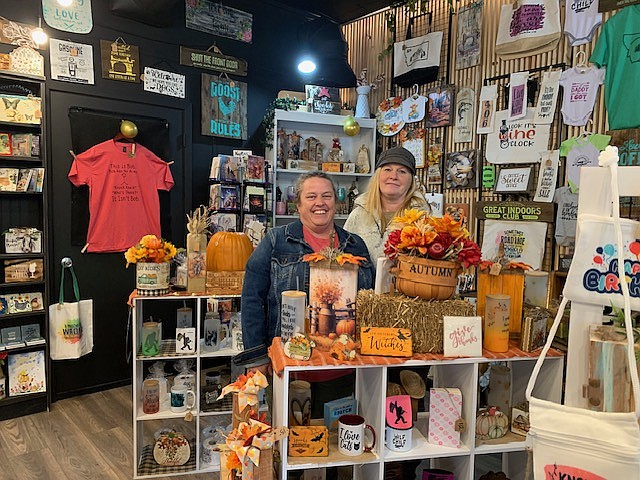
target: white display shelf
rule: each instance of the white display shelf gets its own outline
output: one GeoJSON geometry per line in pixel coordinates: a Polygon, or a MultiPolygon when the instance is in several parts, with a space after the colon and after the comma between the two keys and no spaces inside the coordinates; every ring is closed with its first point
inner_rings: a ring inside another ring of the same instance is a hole
{"type": "MultiPolygon", "coordinates": [[[[412,460],[423,460],[423,467],[442,468],[452,471],[458,480],[475,480],[482,468],[476,466],[476,460],[488,458],[498,462],[508,477],[520,480],[524,465],[525,438],[510,432],[501,439],[483,441],[475,438],[476,417],[478,410],[478,381],[481,364],[497,361],[506,362],[511,370],[511,406],[524,402],[524,389],[537,358],[515,349],[495,359],[491,353],[486,357],[451,359],[445,359],[440,355],[424,355],[397,364],[398,359],[376,365],[376,359],[361,357],[352,364],[334,364],[330,359],[324,358],[326,364],[316,365],[303,362],[291,362],[284,367],[281,375],[274,375],[274,425],[288,425],[288,385],[295,372],[320,370],[356,369],[355,395],[359,402],[359,413],[376,431],[377,441],[373,452],[357,457],[335,458],[334,453],[338,449],[334,435],[330,437],[329,450],[330,456],[326,458],[311,457],[307,458],[289,457],[287,441],[280,442],[280,453],[282,460],[280,478],[286,478],[289,471],[332,466],[360,465],[353,470],[355,480],[384,480],[385,463],[412,460]],[[428,442],[428,413],[420,412],[412,433],[412,448],[406,452],[393,452],[384,446],[385,420],[384,406],[389,375],[409,367],[429,367],[434,387],[459,388],[463,396],[462,415],[467,427],[461,434],[461,448],[455,448],[433,445],[428,442]]],[[[556,352],[544,362],[534,393],[537,397],[559,402],[562,395],[562,379],[564,358],[556,352]]]]}

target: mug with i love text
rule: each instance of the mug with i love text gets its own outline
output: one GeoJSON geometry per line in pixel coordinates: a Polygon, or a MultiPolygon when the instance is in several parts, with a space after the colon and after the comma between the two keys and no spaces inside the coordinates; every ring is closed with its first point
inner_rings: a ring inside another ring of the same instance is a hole
{"type": "Polygon", "coordinates": [[[375,447],[376,439],[376,435],[374,429],[369,425],[365,423],[365,419],[361,416],[352,414],[347,414],[339,417],[338,438],[338,449],[341,454],[349,456],[357,456],[370,451],[375,447]],[[370,431],[373,437],[370,445],[365,447],[365,433],[366,429],[370,431]]]}

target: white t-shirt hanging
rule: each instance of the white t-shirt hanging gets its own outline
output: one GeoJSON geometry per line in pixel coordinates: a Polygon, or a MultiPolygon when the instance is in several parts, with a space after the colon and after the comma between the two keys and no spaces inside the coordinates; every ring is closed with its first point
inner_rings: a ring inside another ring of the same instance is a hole
{"type": "Polygon", "coordinates": [[[475,99],[475,90],[465,87],[460,89],[455,98],[456,109],[455,114],[454,143],[460,143],[471,142],[473,139],[475,99]]]}
{"type": "Polygon", "coordinates": [[[602,13],[599,12],[599,0],[566,0],[566,15],[564,32],[568,39],[571,47],[574,47],[591,42],[595,32],[602,22],[602,13]]]}
{"type": "Polygon", "coordinates": [[[420,121],[424,119],[426,108],[426,97],[421,95],[415,95],[411,96],[403,101],[402,106],[402,111],[405,124],[406,123],[411,123],[420,121]]]}
{"type": "Polygon", "coordinates": [[[560,80],[560,84],[564,89],[562,109],[563,121],[566,125],[579,126],[584,126],[592,113],[599,85],[603,83],[605,73],[605,69],[599,69],[592,66],[585,69],[574,67],[563,72],[560,80]]]}
{"type": "Polygon", "coordinates": [[[539,171],[536,192],[533,201],[538,202],[552,202],[556,184],[559,162],[559,150],[541,152],[541,163],[539,171]]]}
{"type": "Polygon", "coordinates": [[[482,87],[480,95],[476,133],[479,134],[491,134],[494,130],[497,95],[497,84],[487,85],[482,87]]]}
{"type": "Polygon", "coordinates": [[[486,149],[486,161],[494,164],[517,163],[534,163],[538,161],[540,152],[548,150],[550,125],[538,125],[533,122],[534,108],[528,108],[526,117],[513,121],[507,121],[508,111],[504,110],[496,112],[495,118],[498,128],[487,136],[486,149]]]}
{"type": "Polygon", "coordinates": [[[554,71],[544,72],[534,118],[534,123],[539,124],[551,124],[554,119],[559,88],[559,83],[562,72],[561,70],[556,70],[554,71]]]}
{"type": "Polygon", "coordinates": [[[571,246],[575,241],[578,205],[578,193],[572,193],[570,187],[566,186],[556,189],[554,197],[554,202],[558,204],[556,219],[554,236],[559,246],[571,246]]]}
{"type": "Polygon", "coordinates": [[[508,120],[511,121],[525,117],[527,108],[527,83],[529,72],[527,71],[510,73],[508,111],[509,113],[508,120]]]}
{"type": "Polygon", "coordinates": [[[573,193],[577,193],[579,189],[580,173],[581,168],[587,166],[598,166],[598,157],[601,151],[605,149],[611,138],[609,135],[593,134],[586,137],[573,137],[562,142],[560,149],[560,155],[566,157],[566,173],[569,186],[573,193]]]}

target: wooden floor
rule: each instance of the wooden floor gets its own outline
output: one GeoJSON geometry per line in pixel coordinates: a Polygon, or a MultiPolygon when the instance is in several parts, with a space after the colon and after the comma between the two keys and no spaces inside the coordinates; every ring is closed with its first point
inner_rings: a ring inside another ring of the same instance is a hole
{"type": "MultiPolygon", "coordinates": [[[[132,402],[131,387],[127,386],[59,401],[54,403],[50,412],[44,412],[0,422],[0,480],[33,480],[40,479],[63,480],[91,480],[114,479],[129,480],[133,477],[132,438],[132,402]]],[[[206,475],[187,475],[170,478],[185,480],[211,480],[219,476],[211,473],[206,475]]]]}

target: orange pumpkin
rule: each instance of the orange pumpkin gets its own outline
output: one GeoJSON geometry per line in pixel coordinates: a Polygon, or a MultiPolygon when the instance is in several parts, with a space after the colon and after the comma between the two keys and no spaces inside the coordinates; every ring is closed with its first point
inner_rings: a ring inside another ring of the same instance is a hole
{"type": "Polygon", "coordinates": [[[346,334],[355,335],[355,320],[352,319],[348,320],[343,319],[338,321],[336,327],[336,335],[346,334]]]}
{"type": "Polygon", "coordinates": [[[207,263],[207,271],[213,272],[226,271],[244,271],[246,266],[247,261],[253,251],[253,246],[248,236],[243,233],[229,232],[217,232],[211,238],[208,244],[206,253],[207,263]]]}

